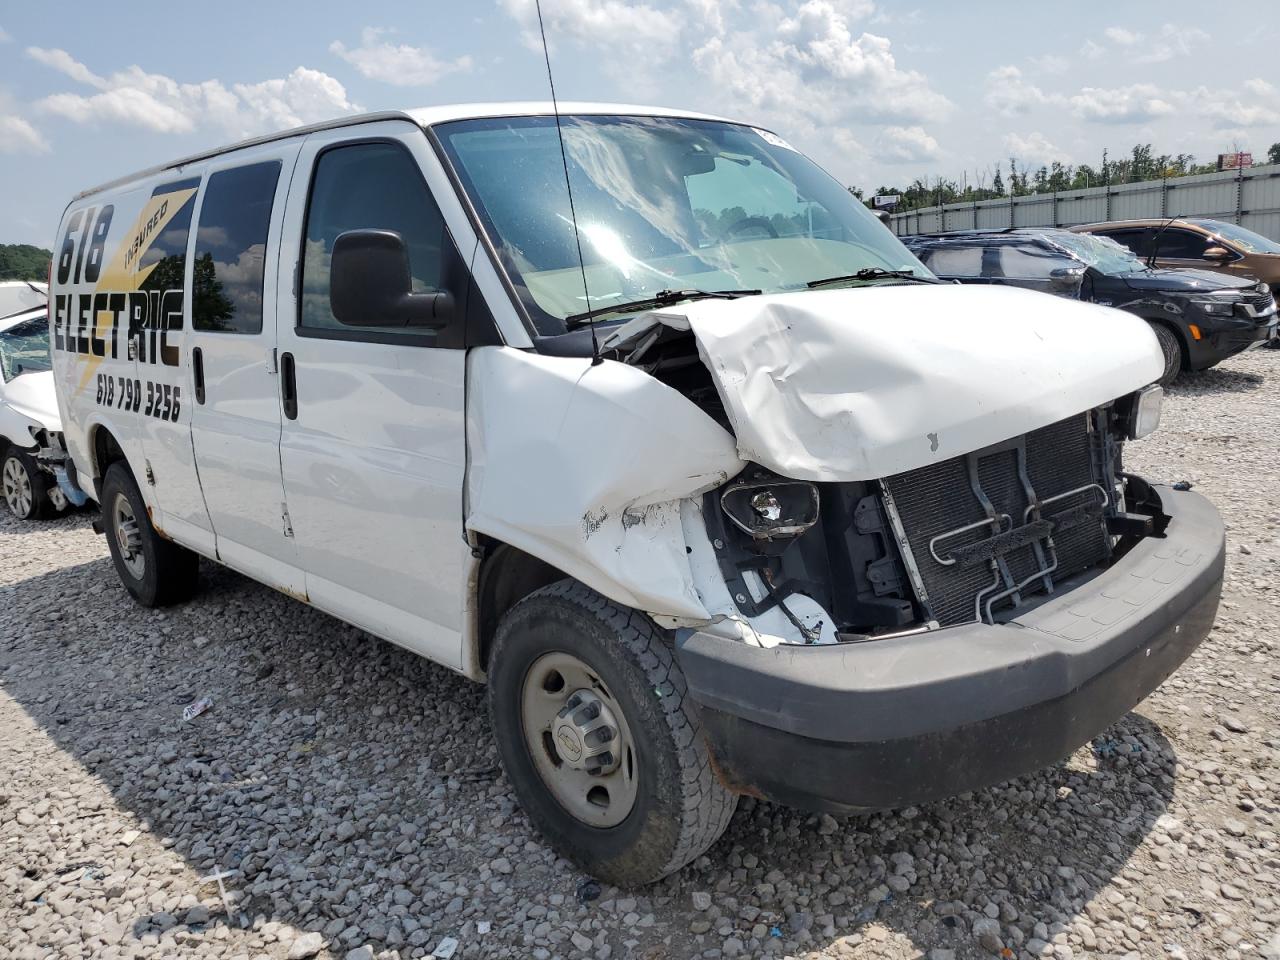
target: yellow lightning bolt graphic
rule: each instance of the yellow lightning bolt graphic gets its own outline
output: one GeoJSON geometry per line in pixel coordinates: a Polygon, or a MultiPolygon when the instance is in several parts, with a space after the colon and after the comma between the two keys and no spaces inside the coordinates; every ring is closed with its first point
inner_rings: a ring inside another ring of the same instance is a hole
{"type": "MultiPolygon", "coordinates": [[[[195,187],[155,196],[147,202],[130,228],[125,232],[112,261],[100,274],[93,292],[126,293],[138,291],[158,265],[153,263],[142,269],[136,269],[156,239],[161,236],[168,225],[183,209],[196,191],[195,187]],[[133,241],[167,203],[164,213],[151,227],[143,243],[131,258],[127,255],[133,241]]],[[[91,380],[105,357],[90,355],[83,358],[83,371],[76,393],[82,392],[91,380]]],[[[111,330],[111,311],[96,311],[94,315],[94,337],[102,341],[111,330]]]]}

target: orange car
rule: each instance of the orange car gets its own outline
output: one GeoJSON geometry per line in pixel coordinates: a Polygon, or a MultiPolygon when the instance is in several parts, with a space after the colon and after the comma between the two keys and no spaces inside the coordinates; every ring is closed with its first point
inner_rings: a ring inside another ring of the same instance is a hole
{"type": "Polygon", "coordinates": [[[1280,297],[1280,244],[1245,228],[1219,220],[1197,218],[1177,219],[1155,219],[1115,221],[1074,226],[1071,230],[1109,237],[1127,247],[1144,259],[1151,257],[1154,249],[1156,266],[1166,268],[1195,268],[1254,278],[1266,282],[1280,297]]]}

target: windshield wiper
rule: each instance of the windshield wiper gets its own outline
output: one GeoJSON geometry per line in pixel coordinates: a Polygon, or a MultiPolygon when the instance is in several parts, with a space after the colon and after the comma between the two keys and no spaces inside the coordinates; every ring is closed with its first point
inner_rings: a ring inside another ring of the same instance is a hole
{"type": "Polygon", "coordinates": [[[905,279],[925,283],[941,283],[941,280],[921,276],[909,270],[887,270],[877,267],[870,267],[861,269],[851,274],[837,276],[811,281],[805,285],[809,288],[817,288],[844,282],[865,281],[871,281],[883,279],[905,279]]]}
{"type": "Polygon", "coordinates": [[[668,306],[680,302],[704,299],[734,299],[742,297],[759,295],[763,292],[758,289],[706,291],[696,289],[660,290],[650,297],[634,301],[611,305],[572,315],[565,318],[566,325],[570,327],[583,323],[600,316],[631,311],[637,312],[655,307],[668,306]]]}

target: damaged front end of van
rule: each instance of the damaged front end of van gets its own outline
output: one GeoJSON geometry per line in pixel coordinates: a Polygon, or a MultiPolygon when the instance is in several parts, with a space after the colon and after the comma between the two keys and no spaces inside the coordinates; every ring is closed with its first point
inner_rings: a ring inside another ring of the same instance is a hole
{"type": "Polygon", "coordinates": [[[1145,324],[1114,312],[1011,289],[918,285],[701,301],[643,314],[609,332],[602,363],[504,349],[476,351],[471,359],[469,529],[518,547],[673,631],[678,661],[699,707],[718,774],[735,791],[831,812],[894,807],[977,788],[1049,765],[1098,733],[1151,692],[1206,636],[1216,612],[1223,570],[1223,530],[1214,508],[1195,493],[1152,484],[1123,470],[1123,445],[1154,430],[1160,413],[1160,355],[1145,324]]]}
{"type": "MultiPolygon", "coordinates": [[[[624,611],[638,611],[666,632],[684,691],[697,703],[697,727],[720,783],[734,792],[831,812],[898,807],[975,789],[1053,764],[1096,735],[1154,690],[1206,637],[1217,610],[1223,570],[1223,527],[1214,507],[1194,492],[1151,483],[1124,470],[1124,445],[1153,431],[1160,419],[1162,355],[1146,323],[1122,312],[1018,289],[942,284],[846,190],[772,133],[707,119],[581,115],[449,123],[434,131],[530,333],[529,347],[483,345],[469,352],[467,526],[473,541],[508,545],[549,566],[543,582],[569,576],[624,611]]],[[[550,783],[571,763],[557,739],[583,700],[566,692],[563,710],[529,751],[550,783]]],[[[539,651],[557,646],[553,631],[538,635],[539,651]]],[[[526,681],[503,679],[498,696],[526,681]]]]}

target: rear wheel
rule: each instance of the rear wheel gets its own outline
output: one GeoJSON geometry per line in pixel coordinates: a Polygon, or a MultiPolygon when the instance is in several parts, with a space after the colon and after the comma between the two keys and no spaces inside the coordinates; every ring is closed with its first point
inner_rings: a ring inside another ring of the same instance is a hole
{"type": "Polygon", "coordinates": [[[198,558],[196,554],[160,536],[153,526],[135,479],[125,463],[118,460],[109,467],[102,485],[102,521],[115,567],[123,584],[138,603],[146,607],[160,607],[188,600],[195,591],[198,573],[198,558]]]}
{"type": "Polygon", "coordinates": [[[514,607],[499,626],[490,660],[489,697],[493,726],[504,768],[527,815],[555,849],[604,881],[623,886],[648,883],[672,873],[706,850],[724,831],[736,806],[736,797],[715,778],[699,721],[666,636],[646,615],[620,607],[581,584],[568,579],[535,592],[514,607]]]}
{"type": "Polygon", "coordinates": [[[1151,327],[1157,338],[1164,360],[1164,369],[1159,381],[1163,386],[1171,383],[1182,370],[1182,352],[1181,345],[1176,334],[1170,328],[1158,323],[1152,323],[1151,327]]]}
{"type": "Polygon", "coordinates": [[[10,446],[4,453],[3,462],[0,466],[0,485],[6,505],[11,513],[20,520],[35,520],[51,516],[55,511],[49,495],[50,480],[38,467],[33,457],[18,447],[10,446]]]}

